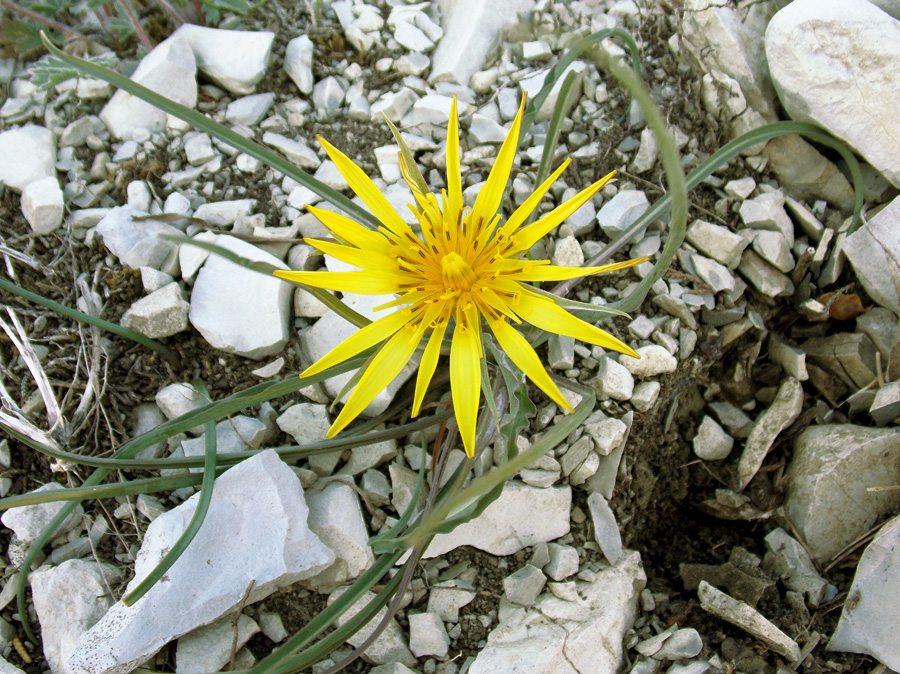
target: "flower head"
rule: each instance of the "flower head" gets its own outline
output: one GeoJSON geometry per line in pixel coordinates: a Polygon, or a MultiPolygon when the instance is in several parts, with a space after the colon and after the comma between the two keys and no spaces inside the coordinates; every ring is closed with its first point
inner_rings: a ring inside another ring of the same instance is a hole
{"type": "Polygon", "coordinates": [[[523,224],[571,160],[566,160],[504,223],[498,212],[518,143],[524,107],[524,100],[487,179],[470,210],[464,207],[461,187],[457,110],[454,98],[447,135],[447,188],[439,197],[428,191],[417,168],[408,164],[401,153],[401,170],[417,202],[410,206],[422,230],[419,237],[360,168],[323,138],[318,139],[352,189],[382,223],[375,232],[337,213],[308,206],[340,242],[306,240],[320,251],[361,270],[344,272],[276,271],[276,276],[316,287],[361,294],[399,294],[398,298],[378,308],[404,307],[360,329],[304,372],[304,377],[316,374],[383,342],[359,379],[358,384],[327,434],[331,438],[347,426],[408,363],[425,335],[427,339],[418,370],[412,413],[416,417],[437,364],[445,334],[451,332],[450,363],[451,394],[465,453],[473,457],[477,414],[481,391],[482,330],[484,323],[511,360],[560,407],[571,412],[572,408],[544,368],[534,349],[512,324],[526,322],[539,328],[635,356],[634,350],[606,332],[569,314],[551,299],[529,287],[529,282],[558,281],[624,268],[642,261],[637,260],[597,267],[561,267],[522,258],[536,242],[571,215],[613,177],[613,171],[533,223],[523,224]]]}

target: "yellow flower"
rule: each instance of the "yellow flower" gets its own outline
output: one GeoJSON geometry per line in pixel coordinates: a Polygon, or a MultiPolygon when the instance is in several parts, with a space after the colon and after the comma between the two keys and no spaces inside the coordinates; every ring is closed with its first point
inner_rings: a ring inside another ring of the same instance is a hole
{"type": "Polygon", "coordinates": [[[312,376],[342,362],[379,343],[384,343],[365,369],[355,389],[326,435],[331,438],[347,426],[408,363],[425,335],[430,332],[419,366],[411,415],[416,417],[437,364],[445,332],[452,331],[450,362],[451,393],[462,442],[468,457],[474,454],[476,422],[481,393],[482,319],[511,360],[558,405],[571,413],[572,408],[543,367],[538,356],[526,339],[509,323],[526,322],[543,329],[637,357],[632,349],[606,332],[569,314],[551,299],[529,287],[528,282],[558,281],[624,268],[647,258],[590,268],[551,266],[548,260],[530,261],[522,257],[536,242],[570,216],[613,177],[613,171],[530,225],[522,225],[571,160],[566,160],[503,224],[498,213],[518,142],[525,103],[524,99],[490,174],[470,210],[463,207],[460,171],[457,110],[454,98],[447,135],[447,188],[439,197],[427,191],[417,167],[408,165],[401,153],[401,170],[414,195],[417,207],[409,205],[422,229],[419,238],[360,168],[321,137],[317,138],[353,190],[382,223],[376,232],[336,213],[308,206],[340,243],[308,239],[307,243],[361,271],[339,272],[276,271],[275,276],[316,287],[361,294],[399,294],[398,298],[377,309],[405,306],[360,329],[305,371],[302,376],[312,376]]]}

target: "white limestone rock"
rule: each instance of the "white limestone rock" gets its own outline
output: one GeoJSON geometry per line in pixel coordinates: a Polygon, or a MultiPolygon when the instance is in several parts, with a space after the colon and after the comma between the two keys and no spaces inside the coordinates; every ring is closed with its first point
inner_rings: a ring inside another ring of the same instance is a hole
{"type": "Polygon", "coordinates": [[[900,670],[900,640],[897,633],[900,628],[900,604],[896,601],[900,588],[900,517],[895,517],[883,526],[876,537],[866,548],[860,561],[836,630],[828,645],[828,650],[867,653],[891,669],[900,670]]]}
{"type": "Polygon", "coordinates": [[[410,649],[417,658],[432,656],[443,658],[447,655],[450,643],[450,639],[441,619],[436,613],[427,613],[409,614],[410,649]]]}
{"type": "Polygon", "coordinates": [[[314,80],[312,69],[314,46],[308,36],[302,35],[291,40],[287,46],[284,59],[284,69],[297,86],[301,93],[308,94],[312,93],[314,80]]]}
{"type": "MultiPolygon", "coordinates": [[[[238,265],[219,256],[211,255],[200,271],[191,294],[190,322],[214,348],[256,360],[279,353],[288,341],[292,285],[275,277],[267,277],[238,265]]],[[[284,264],[277,258],[252,245],[229,236],[221,235],[216,244],[250,260],[264,262],[284,270],[284,264]]]]}
{"type": "Polygon", "coordinates": [[[0,135],[0,182],[16,192],[22,192],[28,184],[41,179],[56,176],[56,135],[44,126],[28,125],[3,131],[0,135]]]}
{"type": "Polygon", "coordinates": [[[266,31],[241,31],[217,29],[191,24],[184,24],[174,32],[172,38],[180,38],[186,41],[195,56],[197,68],[208,77],[231,93],[243,95],[252,93],[256,85],[265,74],[270,59],[274,33],[266,31]]]}
{"type": "Polygon", "coordinates": [[[430,79],[434,81],[452,81],[466,86],[473,74],[482,69],[488,53],[498,42],[502,28],[515,20],[519,13],[529,11],[535,4],[534,0],[501,0],[494,2],[484,2],[480,0],[464,0],[442,4],[444,33],[433,55],[430,79]]]}
{"type": "Polygon", "coordinates": [[[733,438],[725,432],[719,424],[711,417],[705,415],[692,442],[695,455],[704,460],[720,460],[726,458],[730,454],[734,444],[733,438]]]}
{"type": "Polygon", "coordinates": [[[532,674],[618,674],[623,662],[625,634],[632,626],[637,615],[638,596],[647,583],[638,552],[630,552],[624,554],[617,564],[598,573],[593,581],[574,581],[579,600],[569,601],[546,593],[542,596],[534,609],[511,607],[500,612],[501,623],[489,634],[486,647],[480,651],[469,670],[470,674],[517,674],[521,672],[532,674]]]}
{"type": "Polygon", "coordinates": [[[335,480],[329,483],[321,490],[313,489],[306,492],[306,499],[309,510],[309,527],[335,555],[335,563],[307,581],[308,586],[318,588],[340,585],[358,577],[374,563],[374,555],[368,544],[369,533],[364,520],[359,497],[355,490],[343,482],[335,480]]]}
{"type": "Polygon", "coordinates": [[[800,381],[790,376],[781,385],[772,403],[757,419],[746,441],[738,466],[738,479],[742,490],[757,473],[779,434],[796,420],[802,410],[804,394],[800,381]]]}
{"type": "Polygon", "coordinates": [[[673,373],[677,368],[677,359],[663,347],[658,345],[649,345],[636,349],[639,359],[634,358],[624,354],[620,356],[620,362],[633,376],[655,376],[666,373],[673,373]]]}
{"type": "MultiPolygon", "coordinates": [[[[241,602],[250,583],[255,582],[247,600],[250,604],[259,601],[278,589],[310,577],[332,563],[335,557],[307,527],[307,509],[298,477],[269,449],[224,472],[216,481],[211,503],[202,528],[163,582],[157,584],[131,608],[118,601],[102,619],[81,638],[69,662],[75,673],[104,674],[126,674],[172,639],[214,621],[234,610],[241,602]]],[[[135,576],[126,590],[131,591],[155,566],[182,533],[193,515],[199,497],[199,493],[151,523],[135,565],[135,576]]]]}
{"type": "MultiPolygon", "coordinates": [[[[61,501],[10,508],[0,516],[3,525],[13,531],[20,542],[26,545],[37,539],[50,522],[66,504],[61,501]]],[[[57,530],[57,535],[81,526],[83,510],[79,504],[57,530]]],[[[50,482],[27,493],[37,493],[50,490],[63,489],[62,485],[54,482],[50,482]]]]}
{"type": "Polygon", "coordinates": [[[177,640],[175,674],[207,674],[220,671],[229,663],[232,649],[235,645],[239,649],[254,635],[260,631],[259,625],[249,616],[243,614],[238,617],[236,641],[235,636],[234,618],[230,616],[192,631],[177,640]]]}
{"type": "Polygon", "coordinates": [[[627,368],[617,361],[607,357],[599,359],[596,379],[591,381],[591,385],[596,391],[600,399],[609,398],[620,401],[625,401],[630,399],[634,390],[634,378],[627,368]]]}
{"type": "Polygon", "coordinates": [[[610,564],[616,564],[624,553],[618,524],[612,511],[603,495],[599,493],[593,493],[588,498],[587,502],[594,527],[594,535],[597,543],[610,564]]]}
{"type": "MultiPolygon", "coordinates": [[[[398,663],[411,667],[416,666],[416,659],[410,651],[404,637],[403,632],[395,618],[391,618],[386,629],[379,635],[372,645],[368,647],[362,657],[369,662],[377,664],[398,663]]],[[[355,647],[361,644],[371,634],[387,613],[387,607],[382,607],[368,623],[358,632],[348,639],[348,643],[355,647]]],[[[336,624],[340,626],[349,620],[376,597],[372,591],[367,593],[362,596],[337,618],[336,624]]],[[[350,588],[341,586],[328,596],[328,606],[332,604],[350,588]]]]}
{"type": "Polygon", "coordinates": [[[22,191],[21,204],[23,215],[35,233],[40,235],[49,233],[56,230],[62,223],[64,212],[63,193],[55,176],[48,176],[28,183],[22,191]]]}
{"type": "Polygon", "coordinates": [[[137,221],[133,218],[147,215],[126,206],[112,208],[97,225],[97,231],[101,236],[107,248],[123,265],[136,269],[147,267],[159,270],[178,249],[178,244],[165,238],[165,235],[183,237],[183,232],[167,224],[153,220],[137,221]]]}
{"type": "MultiPolygon", "coordinates": [[[[231,454],[259,448],[262,444],[266,433],[266,428],[262,421],[243,415],[236,415],[218,422],[215,426],[216,442],[216,454],[231,454]]],[[[203,457],[205,453],[205,432],[196,438],[183,440],[181,446],[185,457],[203,457]]],[[[202,473],[202,466],[188,469],[192,472],[202,473]]]]}
{"type": "Polygon", "coordinates": [[[476,598],[476,593],[472,585],[461,580],[457,579],[436,584],[431,587],[427,607],[427,611],[438,615],[443,621],[455,623],[459,621],[459,609],[467,605],[476,598]]]}
{"type": "Polygon", "coordinates": [[[424,558],[433,558],[464,545],[470,545],[491,554],[508,555],[535,544],[554,540],[568,533],[570,527],[569,516],[572,495],[569,487],[534,488],[517,481],[509,481],[504,486],[500,496],[476,518],[459,526],[452,533],[436,535],[424,554],[424,558]]]}
{"type": "Polygon", "coordinates": [[[186,301],[185,292],[178,283],[171,283],[132,304],[122,317],[121,322],[122,326],[154,339],[170,336],[187,329],[190,304],[186,301]]]}
{"type": "MultiPolygon", "coordinates": [[[[133,81],[192,109],[197,103],[196,60],[188,42],[174,34],[144,57],[131,77],[133,81]]],[[[167,113],[123,90],[117,90],[98,115],[114,138],[130,140],[135,129],[145,129],[152,133],[166,129],[167,113]]]]}
{"type": "Polygon", "coordinates": [[[723,226],[714,224],[701,220],[695,220],[688,228],[686,234],[686,240],[704,254],[712,258],[730,269],[734,269],[740,262],[742,253],[750,241],[723,226]]]}
{"type": "Polygon", "coordinates": [[[766,31],[765,48],[772,79],[785,110],[794,120],[809,122],[825,128],[854,147],[895,186],[900,186],[900,120],[895,113],[900,101],[894,78],[895,65],[900,57],[900,22],[866,0],[800,0],[785,7],[772,18],[766,31]],[[865,111],[866,123],[860,124],[860,112],[865,111]]]}
{"type": "Polygon", "coordinates": [[[623,232],[641,216],[650,206],[648,199],[642,191],[636,190],[621,190],[611,199],[602,206],[597,216],[597,220],[604,234],[609,238],[614,238],[623,232]]]}
{"type": "Polygon", "coordinates": [[[806,543],[811,556],[818,562],[826,562],[871,527],[880,516],[891,511],[900,504],[900,492],[891,488],[872,492],[868,489],[900,484],[900,433],[895,429],[878,429],[845,424],[834,424],[825,426],[811,426],[795,439],[793,457],[786,475],[790,485],[785,503],[786,514],[806,543]]]}
{"type": "Polygon", "coordinates": [[[873,300],[896,314],[900,314],[900,243],[900,197],[897,197],[863,226],[843,241],[843,251],[853,267],[860,282],[873,300]]]}
{"type": "Polygon", "coordinates": [[[29,578],[35,608],[40,622],[44,656],[53,674],[73,674],[74,670],[67,662],[81,636],[100,620],[115,600],[111,592],[122,579],[122,572],[112,565],[77,559],[62,562],[58,567],[43,566],[34,571],[29,578]]]}
{"type": "Polygon", "coordinates": [[[272,92],[248,95],[237,99],[228,104],[225,113],[225,119],[233,124],[239,124],[252,127],[264,119],[274,102],[276,95],[272,92]]]}

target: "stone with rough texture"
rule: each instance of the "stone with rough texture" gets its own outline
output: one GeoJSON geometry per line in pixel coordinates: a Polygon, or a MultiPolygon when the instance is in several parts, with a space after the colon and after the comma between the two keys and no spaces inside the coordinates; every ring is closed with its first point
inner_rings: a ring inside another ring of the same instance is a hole
{"type": "Polygon", "coordinates": [[[445,627],[440,617],[433,613],[409,614],[410,649],[417,658],[433,655],[442,658],[446,656],[450,645],[450,640],[445,627]]]}
{"type": "Polygon", "coordinates": [[[596,574],[593,581],[575,581],[578,597],[577,601],[561,599],[551,594],[543,594],[534,609],[513,607],[501,612],[501,622],[488,636],[486,646],[480,651],[469,669],[470,674],[618,674],[623,662],[623,639],[634,623],[639,595],[647,582],[637,552],[627,552],[615,565],[596,574]]]}
{"type": "Polygon", "coordinates": [[[740,487],[744,488],[757,473],[778,435],[797,419],[802,409],[803,399],[803,390],[799,381],[791,377],[783,382],[774,400],[767,410],[759,415],[746,441],[738,466],[738,476],[740,487]]]}
{"type": "Polygon", "coordinates": [[[170,256],[178,249],[178,245],[164,238],[163,235],[184,236],[181,231],[167,224],[151,220],[138,221],[133,218],[147,215],[126,206],[112,208],[97,225],[97,231],[101,236],[107,249],[124,265],[136,269],[147,267],[159,270],[170,256]]]}
{"type": "MultiPolygon", "coordinates": [[[[207,260],[198,275],[191,294],[190,322],[214,348],[256,360],[279,353],[286,345],[289,335],[290,308],[293,286],[275,277],[268,277],[240,266],[220,256],[212,255],[207,260]]],[[[279,259],[250,244],[222,234],[216,244],[244,258],[268,263],[283,270],[284,266],[279,259]]]]}
{"type": "Polygon", "coordinates": [[[775,555],[783,559],[787,567],[787,573],[782,575],[782,579],[786,587],[790,590],[805,594],[810,605],[814,607],[819,605],[825,594],[827,583],[818,573],[809,555],[800,543],[789,535],[782,528],[778,528],[766,535],[765,540],[769,555],[775,555]]]}
{"type": "Polygon", "coordinates": [[[314,47],[312,42],[308,36],[302,35],[291,40],[287,46],[284,58],[284,69],[302,93],[307,94],[312,93],[314,81],[312,68],[314,47]]]}
{"type": "Polygon", "coordinates": [[[25,187],[33,182],[44,178],[56,176],[56,138],[54,133],[46,127],[28,124],[22,127],[5,130],[0,135],[0,182],[16,192],[22,192],[25,187]]]}
{"type": "Polygon", "coordinates": [[[439,615],[443,621],[455,623],[459,621],[459,609],[465,606],[475,599],[476,593],[472,585],[464,581],[458,580],[445,581],[432,586],[428,597],[427,611],[439,615]]]}
{"type": "Polygon", "coordinates": [[[703,642],[698,632],[692,628],[678,629],[668,638],[660,649],[653,655],[654,659],[661,660],[678,660],[695,657],[699,654],[703,647],[703,642]]]}
{"type": "Polygon", "coordinates": [[[894,75],[895,66],[900,57],[900,22],[865,0],[798,0],[779,11],[768,24],[765,41],[766,55],[773,82],[786,111],[794,120],[808,122],[823,127],[855,148],[894,185],[900,186],[900,121],[895,112],[900,103],[894,75]],[[860,114],[865,114],[865,123],[860,123],[860,114]]]}
{"type": "Polygon", "coordinates": [[[173,33],[173,37],[184,39],[190,46],[196,59],[197,69],[231,93],[242,95],[252,93],[256,85],[265,74],[271,54],[274,33],[266,31],[243,31],[216,29],[192,24],[184,24],[173,33]]]}
{"type": "Polygon", "coordinates": [[[306,582],[309,586],[318,587],[341,584],[356,578],[374,563],[374,555],[368,544],[369,534],[363,518],[359,497],[353,488],[339,481],[333,481],[320,490],[312,489],[305,494],[309,511],[308,526],[334,554],[336,558],[334,564],[306,582]]]}
{"type": "Polygon", "coordinates": [[[533,488],[517,481],[509,481],[504,486],[500,496],[476,518],[459,526],[452,533],[436,535],[424,554],[425,558],[436,557],[464,545],[470,545],[491,554],[508,555],[538,543],[551,541],[566,534],[570,530],[569,515],[572,494],[570,487],[533,488]]]}
{"type": "Polygon", "coordinates": [[[238,619],[236,631],[233,617],[227,617],[193,631],[181,637],[177,642],[175,674],[204,674],[221,671],[229,662],[233,646],[239,649],[254,635],[260,631],[259,625],[249,616],[242,614],[238,619]]]}
{"type": "Polygon", "coordinates": [[[430,80],[435,81],[448,80],[467,85],[472,75],[481,69],[489,52],[498,42],[502,28],[515,20],[516,14],[527,11],[535,4],[533,0],[504,0],[488,3],[481,0],[441,0],[440,5],[443,16],[444,35],[434,52],[430,80]]]}
{"type": "Polygon", "coordinates": [[[44,657],[53,674],[71,674],[74,670],[68,665],[68,660],[81,636],[99,620],[115,601],[111,591],[121,580],[121,571],[112,565],[77,559],[62,562],[58,567],[42,566],[29,577],[35,609],[40,621],[44,657]]]}
{"type": "Polygon", "coordinates": [[[860,282],[873,300],[896,314],[900,314],[900,197],[897,197],[863,226],[844,240],[843,251],[853,267],[860,282]]]}
{"type": "Polygon", "coordinates": [[[795,439],[793,457],[786,475],[790,485],[784,507],[787,515],[805,542],[812,557],[819,562],[827,562],[875,523],[878,517],[893,510],[900,502],[900,491],[893,489],[869,491],[870,487],[889,487],[900,483],[900,433],[895,429],[880,429],[845,424],[809,427],[795,439]]]}
{"type": "MultiPolygon", "coordinates": [[[[133,81],[192,109],[197,103],[196,60],[188,42],[174,34],[144,57],[131,77],[133,81]]],[[[135,129],[145,129],[152,133],[166,129],[167,113],[123,90],[117,90],[98,115],[114,138],[130,140],[135,129]]]]}
{"type": "Polygon", "coordinates": [[[58,180],[53,175],[31,182],[22,190],[21,206],[23,215],[28,222],[32,230],[37,234],[47,234],[57,229],[62,223],[64,212],[64,206],[63,193],[59,186],[58,180]]]}
{"type": "MultiPolygon", "coordinates": [[[[384,630],[366,650],[362,657],[366,660],[375,664],[398,663],[411,667],[416,666],[416,659],[410,651],[404,638],[403,632],[395,618],[391,618],[384,630]]],[[[362,629],[348,639],[347,643],[355,647],[363,643],[383,619],[387,612],[387,607],[382,607],[362,629]]],[[[336,620],[336,625],[341,626],[350,619],[375,598],[374,592],[367,592],[347,608],[336,620]]],[[[342,586],[330,594],[328,598],[329,606],[350,588],[342,586]]]]}
{"type": "Polygon", "coordinates": [[[770,648],[794,662],[800,660],[800,650],[797,644],[788,636],[746,603],[737,600],[718,590],[705,581],[700,581],[698,593],[702,609],[744,630],[764,643],[770,648]]]}
{"type": "Polygon", "coordinates": [[[701,252],[729,268],[733,269],[739,264],[743,250],[747,247],[749,241],[741,236],[720,225],[716,225],[702,220],[695,220],[686,231],[686,240],[701,252]]]}
{"type": "Polygon", "coordinates": [[[186,301],[184,292],[178,283],[171,283],[132,304],[122,317],[121,322],[123,326],[153,339],[170,336],[187,329],[190,304],[186,301]]]}
{"type": "MultiPolygon", "coordinates": [[[[15,534],[17,539],[26,545],[38,538],[51,521],[65,505],[63,501],[57,501],[10,508],[0,518],[4,526],[12,530],[15,534]]],[[[57,535],[68,531],[80,526],[84,512],[82,507],[78,505],[57,530],[57,535]]],[[[58,489],[63,489],[62,485],[54,482],[50,482],[29,492],[34,493],[58,489]]]]}
{"type": "Polygon", "coordinates": [[[604,357],[599,360],[596,380],[592,380],[590,384],[596,391],[600,399],[609,398],[620,401],[630,400],[634,389],[634,379],[632,374],[619,362],[608,357],[604,357]]]}
{"type": "Polygon", "coordinates": [[[726,458],[730,454],[733,447],[734,441],[715,420],[705,415],[692,442],[695,455],[704,460],[720,460],[726,458]]]}
{"type": "MultiPolygon", "coordinates": [[[[157,584],[130,608],[118,601],[103,618],[81,638],[70,662],[74,672],[96,674],[126,674],[172,639],[214,621],[234,610],[241,602],[250,583],[255,582],[247,600],[251,605],[279,589],[314,575],[333,562],[334,556],[308,528],[306,521],[308,511],[298,477],[272,450],[265,450],[217,477],[210,505],[201,529],[166,577],[168,581],[157,584]]],[[[196,494],[181,505],[154,520],[148,528],[135,565],[135,578],[128,584],[129,592],[154,568],[186,528],[196,508],[200,494],[196,494]]]]}
{"type": "Polygon", "coordinates": [[[860,561],[837,628],[828,645],[828,650],[870,654],[892,670],[900,670],[900,602],[896,601],[900,593],[900,517],[895,517],[883,526],[876,537],[866,548],[860,561]]]}
{"type": "Polygon", "coordinates": [[[599,493],[593,493],[588,498],[587,502],[594,527],[595,539],[604,555],[611,564],[615,564],[623,555],[621,536],[615,516],[603,495],[599,493]]]}
{"type": "Polygon", "coordinates": [[[523,606],[533,606],[544,587],[546,583],[546,578],[541,570],[528,563],[503,580],[506,599],[511,603],[523,606]]]}
{"type": "Polygon", "coordinates": [[[635,350],[641,358],[637,359],[624,354],[620,356],[620,362],[633,376],[654,376],[667,373],[673,373],[677,368],[677,359],[663,347],[658,345],[648,345],[635,350]]]}
{"type": "Polygon", "coordinates": [[[597,216],[597,220],[602,231],[609,238],[614,238],[624,231],[648,210],[650,204],[645,194],[638,190],[621,190],[612,199],[603,204],[597,216]]]}

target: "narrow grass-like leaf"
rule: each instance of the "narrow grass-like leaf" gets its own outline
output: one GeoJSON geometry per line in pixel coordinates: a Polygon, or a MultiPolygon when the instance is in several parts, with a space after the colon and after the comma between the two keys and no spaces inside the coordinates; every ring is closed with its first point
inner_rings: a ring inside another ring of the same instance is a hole
{"type": "Polygon", "coordinates": [[[267,148],[210,119],[203,114],[160,95],[155,92],[112,70],[64,53],[42,32],[43,44],[54,56],[83,73],[105,81],[135,96],[213,136],[244,153],[261,161],[275,170],[289,177],[339,208],[349,216],[374,229],[381,224],[374,215],[357,205],[337,191],[327,186],[293,164],[267,148]]]}
{"type": "MultiPolygon", "coordinates": [[[[138,585],[121,600],[125,606],[131,606],[147,593],[166,573],[181,556],[199,532],[209,508],[216,476],[216,457],[217,441],[215,422],[209,421],[204,425],[205,445],[202,484],[194,512],[187,526],[175,543],[154,568],[138,585]]],[[[204,397],[209,398],[210,394],[205,386],[199,383],[194,386],[204,397]]]]}
{"type": "MultiPolygon", "coordinates": [[[[568,114],[574,102],[576,92],[575,85],[579,76],[573,72],[569,72],[563,81],[548,127],[542,155],[534,185],[541,185],[550,174],[561,131],[562,123],[568,114]]],[[[526,224],[531,222],[537,215],[536,208],[527,219],[526,224]]]]}
{"type": "Polygon", "coordinates": [[[145,346],[157,353],[169,362],[176,370],[181,368],[181,364],[177,356],[171,350],[152,339],[114,323],[87,314],[26,290],[0,277],[0,288],[60,314],[81,322],[93,325],[106,331],[126,338],[145,346]]]}

